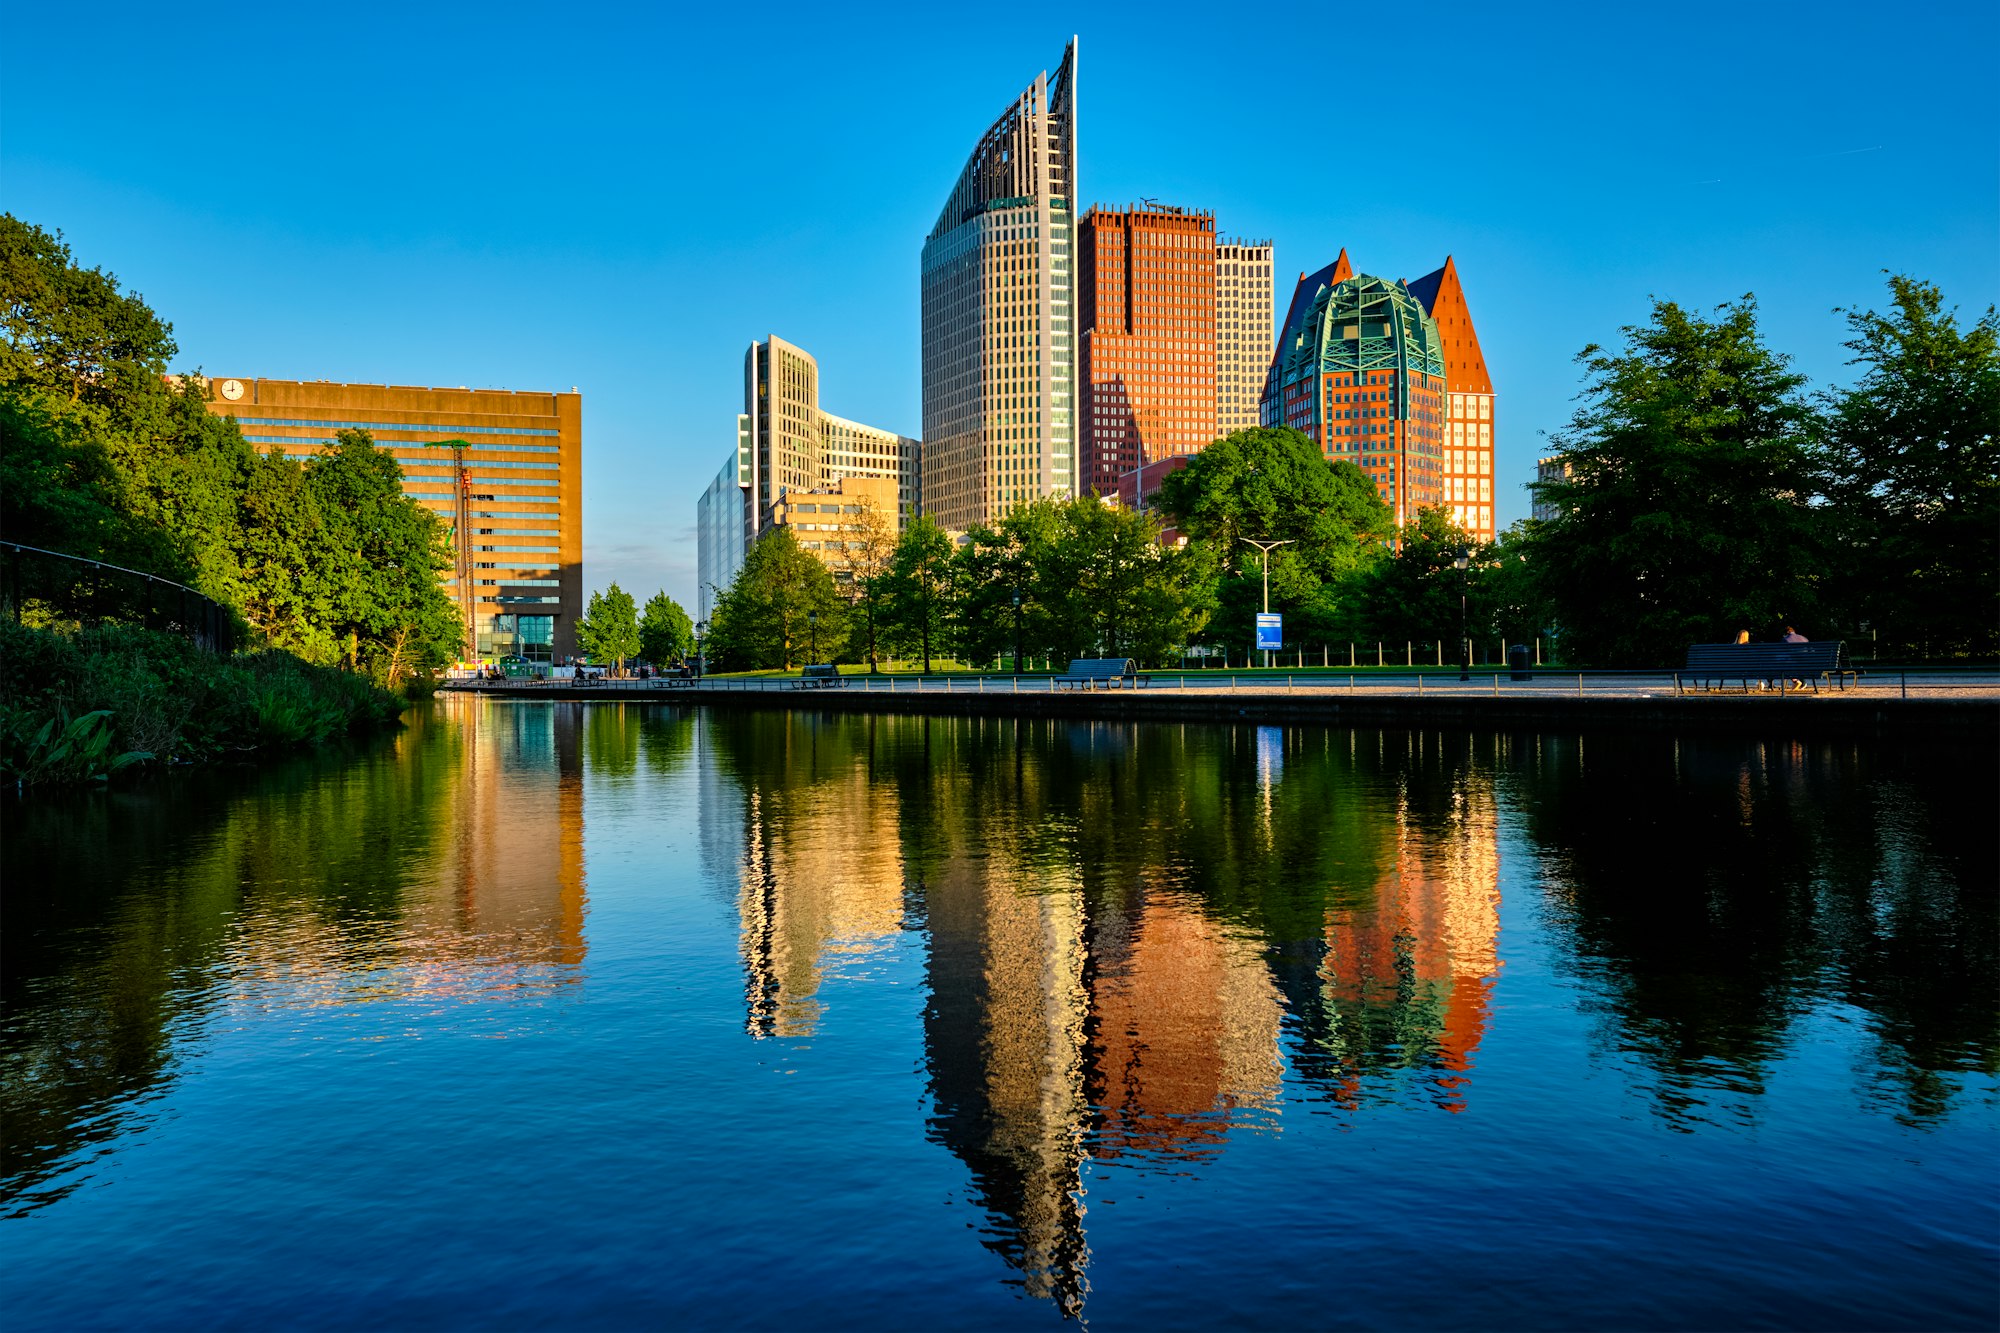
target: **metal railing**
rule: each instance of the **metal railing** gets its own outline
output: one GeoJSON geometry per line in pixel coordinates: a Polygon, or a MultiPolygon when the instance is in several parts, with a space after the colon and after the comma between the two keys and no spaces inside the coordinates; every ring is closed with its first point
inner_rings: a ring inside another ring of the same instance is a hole
{"type": "Polygon", "coordinates": [[[7,560],[0,567],[0,601],[18,624],[23,606],[32,601],[45,605],[58,617],[88,624],[121,623],[179,633],[206,650],[227,654],[235,647],[237,617],[227,608],[186,585],[144,571],[0,539],[7,560]]]}
{"type": "MultiPolygon", "coordinates": [[[[1503,667],[1476,668],[1463,681],[1457,668],[1422,670],[1228,670],[1151,672],[1144,687],[1118,681],[1099,688],[1183,694],[1283,694],[1469,697],[1653,697],[1680,694],[1813,695],[1774,684],[1771,689],[1690,690],[1684,671],[1533,668],[1522,674],[1503,667]]],[[[2000,696],[2000,667],[1895,667],[1859,672],[1839,690],[1823,683],[1820,696],[1860,695],[1881,698],[2000,696]]],[[[855,674],[840,677],[840,688],[848,691],[918,694],[1055,694],[1065,688],[1059,674],[855,674]]],[[[805,685],[797,676],[712,676],[696,680],[595,679],[580,688],[668,699],[680,693],[790,693],[823,689],[823,684],[805,685]]],[[[454,686],[488,692],[558,697],[580,687],[569,680],[453,682],[454,686]]]]}

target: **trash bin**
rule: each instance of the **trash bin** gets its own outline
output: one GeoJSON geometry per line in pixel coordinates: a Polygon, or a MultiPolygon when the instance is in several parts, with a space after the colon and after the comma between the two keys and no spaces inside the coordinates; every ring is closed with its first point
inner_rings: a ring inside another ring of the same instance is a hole
{"type": "Polygon", "coordinates": [[[1512,680],[1519,681],[1532,680],[1532,674],[1529,669],[1530,657],[1530,650],[1526,645],[1516,644],[1509,647],[1507,655],[1512,680]]]}

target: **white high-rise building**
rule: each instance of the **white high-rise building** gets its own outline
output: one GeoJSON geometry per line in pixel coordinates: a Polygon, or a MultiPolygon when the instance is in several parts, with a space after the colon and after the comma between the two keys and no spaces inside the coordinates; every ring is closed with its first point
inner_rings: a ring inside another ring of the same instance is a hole
{"type": "Polygon", "coordinates": [[[923,427],[923,509],[950,530],[994,519],[1020,499],[1077,492],[1075,285],[1076,41],[1072,38],[1054,75],[1042,74],[1020,94],[978,142],[924,245],[921,260],[923,427]]]}
{"type": "Polygon", "coordinates": [[[1215,372],[1218,434],[1224,436],[1259,424],[1259,400],[1274,348],[1273,248],[1270,241],[1220,240],[1215,248],[1215,372]]]}

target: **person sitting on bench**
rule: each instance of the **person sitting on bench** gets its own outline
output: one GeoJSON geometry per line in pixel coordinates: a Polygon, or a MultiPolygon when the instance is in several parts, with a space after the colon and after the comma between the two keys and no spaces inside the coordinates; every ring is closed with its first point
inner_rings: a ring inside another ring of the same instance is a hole
{"type": "Polygon", "coordinates": [[[1791,625],[1785,625],[1780,641],[1787,643],[1805,643],[1809,641],[1806,637],[1799,633],[1791,625]]]}

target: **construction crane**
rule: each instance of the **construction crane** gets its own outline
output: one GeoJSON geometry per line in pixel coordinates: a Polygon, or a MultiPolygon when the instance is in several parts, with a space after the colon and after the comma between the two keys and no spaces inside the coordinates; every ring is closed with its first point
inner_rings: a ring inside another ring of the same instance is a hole
{"type": "Polygon", "coordinates": [[[426,448],[450,448],[454,462],[454,509],[451,527],[455,559],[457,600],[459,604],[464,638],[464,660],[477,660],[478,654],[476,631],[470,479],[464,457],[465,451],[473,446],[460,438],[427,443],[426,448]]]}

